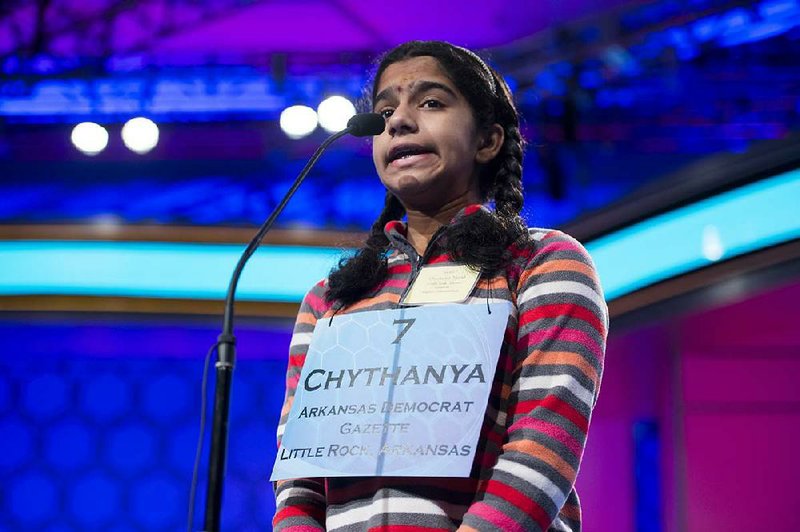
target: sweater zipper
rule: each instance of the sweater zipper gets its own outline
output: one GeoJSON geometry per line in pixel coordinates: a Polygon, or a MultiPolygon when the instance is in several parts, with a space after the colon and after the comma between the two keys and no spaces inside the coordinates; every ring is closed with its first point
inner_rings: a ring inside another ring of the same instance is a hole
{"type": "Polygon", "coordinates": [[[420,257],[409,243],[408,246],[417,258],[416,261],[411,261],[412,271],[411,277],[408,284],[398,300],[402,302],[415,281],[420,272],[421,268],[430,257],[434,246],[434,244],[444,231],[445,227],[440,227],[433,235],[424,253],[421,257],[420,257]]]}

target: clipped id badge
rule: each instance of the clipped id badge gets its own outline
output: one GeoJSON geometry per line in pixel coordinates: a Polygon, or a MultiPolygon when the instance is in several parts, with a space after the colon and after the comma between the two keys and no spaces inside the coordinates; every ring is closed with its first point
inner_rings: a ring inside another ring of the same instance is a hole
{"type": "Polygon", "coordinates": [[[465,265],[434,265],[423,266],[400,302],[401,305],[419,305],[430,304],[459,303],[465,301],[473,291],[477,284],[480,277],[480,271],[465,265]]]}

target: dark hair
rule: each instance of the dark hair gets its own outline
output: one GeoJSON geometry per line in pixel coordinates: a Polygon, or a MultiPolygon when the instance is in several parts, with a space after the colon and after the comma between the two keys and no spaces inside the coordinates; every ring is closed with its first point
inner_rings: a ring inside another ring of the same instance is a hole
{"type": "MultiPolygon", "coordinates": [[[[495,209],[489,214],[479,212],[464,218],[446,228],[443,240],[444,249],[452,258],[489,274],[496,272],[509,262],[508,246],[527,237],[527,230],[520,215],[523,205],[522,180],[522,160],[524,144],[519,127],[519,118],[508,86],[502,78],[472,51],[440,41],[411,41],[396,47],[383,56],[374,75],[372,94],[373,100],[382,74],[389,65],[412,58],[427,56],[436,59],[444,72],[465,98],[472,109],[479,130],[488,128],[496,123],[503,127],[505,135],[504,142],[497,156],[482,168],[479,179],[479,191],[482,201],[493,201],[495,209]]],[[[348,305],[362,298],[377,287],[387,276],[387,252],[389,244],[383,228],[388,221],[401,219],[405,213],[404,207],[392,193],[387,191],[384,209],[373,225],[365,245],[353,256],[342,260],[329,277],[327,299],[348,305]]]]}

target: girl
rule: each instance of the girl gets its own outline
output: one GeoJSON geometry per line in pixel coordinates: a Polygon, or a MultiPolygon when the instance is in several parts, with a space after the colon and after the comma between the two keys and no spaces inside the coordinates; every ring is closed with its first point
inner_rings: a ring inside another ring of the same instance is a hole
{"type": "Polygon", "coordinates": [[[274,530],[539,530],[578,531],[581,525],[580,507],[574,484],[601,378],[607,326],[607,310],[592,262],[579,242],[556,230],[526,229],[520,214],[523,203],[521,174],[523,146],[516,109],[505,81],[472,52],[446,43],[414,41],[399,46],[384,56],[377,71],[372,92],[373,109],[387,120],[385,131],[373,140],[373,159],[378,174],[387,191],[385,205],[363,248],[312,289],[302,303],[292,341],[287,378],[287,393],[278,434],[282,434],[308,347],[307,341],[317,322],[338,314],[396,308],[422,266],[429,264],[467,264],[482,273],[465,304],[486,304],[490,299],[512,301],[514,310],[509,317],[470,478],[389,477],[301,478],[277,483],[274,530]]]}

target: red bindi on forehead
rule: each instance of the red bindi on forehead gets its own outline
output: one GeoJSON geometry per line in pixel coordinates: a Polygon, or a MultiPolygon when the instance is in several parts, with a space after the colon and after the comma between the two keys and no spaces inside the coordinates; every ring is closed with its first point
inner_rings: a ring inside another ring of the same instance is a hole
{"type": "Polygon", "coordinates": [[[416,93],[421,93],[431,90],[439,90],[456,99],[460,98],[460,94],[451,81],[440,69],[437,61],[412,63],[416,59],[430,59],[428,58],[417,58],[409,60],[390,65],[381,76],[381,82],[375,95],[374,104],[383,100],[401,98],[406,92],[411,98],[416,93]]]}
{"type": "Polygon", "coordinates": [[[403,80],[399,83],[389,88],[393,91],[399,94],[405,91],[412,92],[417,85],[426,80],[412,78],[409,80],[403,80]]]}

